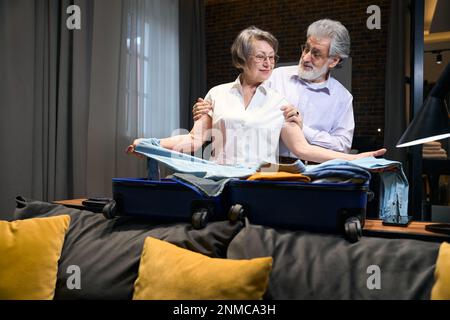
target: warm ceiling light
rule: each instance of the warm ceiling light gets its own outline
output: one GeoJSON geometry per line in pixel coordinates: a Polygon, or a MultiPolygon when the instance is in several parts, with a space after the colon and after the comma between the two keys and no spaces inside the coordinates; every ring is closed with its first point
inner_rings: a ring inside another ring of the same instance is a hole
{"type": "Polygon", "coordinates": [[[438,0],[426,0],[425,2],[424,15],[424,35],[429,35],[436,8],[438,0]]]}
{"type": "Polygon", "coordinates": [[[443,32],[431,33],[427,35],[425,33],[424,38],[424,43],[430,45],[428,44],[432,44],[450,41],[450,31],[445,31],[447,32],[443,32]]]}

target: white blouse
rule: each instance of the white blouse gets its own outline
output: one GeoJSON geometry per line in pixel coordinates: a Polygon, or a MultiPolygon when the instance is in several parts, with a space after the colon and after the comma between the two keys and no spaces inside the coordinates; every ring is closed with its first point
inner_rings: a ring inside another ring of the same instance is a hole
{"type": "Polygon", "coordinates": [[[284,117],[280,107],[288,103],[282,95],[267,86],[265,82],[258,87],[246,109],[239,76],[234,82],[223,84],[212,88],[204,99],[213,104],[213,109],[209,114],[212,118],[212,161],[220,164],[231,165],[245,165],[254,166],[264,161],[274,163],[278,162],[277,158],[281,129],[284,122],[284,117]]]}

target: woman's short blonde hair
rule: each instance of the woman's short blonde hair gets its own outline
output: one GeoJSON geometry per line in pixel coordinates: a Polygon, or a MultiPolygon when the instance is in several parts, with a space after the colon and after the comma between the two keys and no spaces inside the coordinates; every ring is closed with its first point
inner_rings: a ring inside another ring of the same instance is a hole
{"type": "Polygon", "coordinates": [[[246,64],[247,59],[252,53],[254,40],[259,40],[268,42],[271,46],[276,54],[278,50],[278,41],[271,33],[262,30],[254,26],[251,26],[241,31],[235,40],[231,48],[232,60],[233,66],[240,70],[243,70],[246,64]]]}

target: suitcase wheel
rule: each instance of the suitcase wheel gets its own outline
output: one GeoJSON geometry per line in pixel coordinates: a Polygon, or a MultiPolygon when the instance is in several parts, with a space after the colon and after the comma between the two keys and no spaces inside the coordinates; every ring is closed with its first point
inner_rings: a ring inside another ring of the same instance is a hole
{"type": "Polygon", "coordinates": [[[206,209],[200,209],[200,210],[193,213],[191,219],[191,223],[194,229],[201,229],[205,227],[207,223],[208,219],[208,210],[206,209]]]}
{"type": "Polygon", "coordinates": [[[348,241],[352,243],[356,242],[361,238],[362,234],[362,229],[361,224],[359,219],[355,217],[351,217],[346,220],[345,225],[345,235],[348,241]]]}
{"type": "Polygon", "coordinates": [[[238,221],[242,221],[244,219],[245,215],[244,209],[243,209],[242,205],[238,204],[236,204],[231,206],[229,211],[228,214],[228,218],[230,222],[234,223],[238,221]]]}
{"type": "Polygon", "coordinates": [[[117,208],[115,200],[111,200],[103,207],[102,212],[105,218],[108,219],[113,219],[117,214],[117,208]]]}

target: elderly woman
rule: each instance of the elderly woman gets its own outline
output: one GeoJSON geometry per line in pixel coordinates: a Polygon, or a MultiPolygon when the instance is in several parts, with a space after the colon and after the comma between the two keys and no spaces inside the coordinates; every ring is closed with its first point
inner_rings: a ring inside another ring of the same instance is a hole
{"type": "MultiPolygon", "coordinates": [[[[280,135],[282,140],[292,153],[301,159],[317,162],[322,162],[333,159],[351,160],[371,156],[380,156],[386,153],[385,149],[353,155],[333,151],[311,145],[306,140],[300,126],[294,122],[286,122],[281,107],[288,104],[284,97],[266,85],[265,81],[269,78],[273,70],[277,59],[278,41],[272,34],[254,27],[250,27],[240,32],[234,42],[231,49],[233,65],[242,72],[234,82],[216,86],[209,91],[204,100],[200,99],[199,103],[208,103],[212,105],[212,110],[194,123],[194,127],[189,134],[175,136],[159,140],[161,146],[175,151],[188,152],[196,151],[211,137],[213,150],[211,160],[219,164],[234,165],[253,165],[263,162],[276,163],[280,135]]],[[[140,139],[136,139],[127,149],[128,153],[134,153],[134,147],[139,143],[140,139]]],[[[291,109],[285,112],[290,113],[291,109]]]]}

